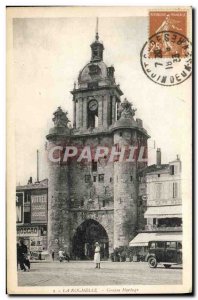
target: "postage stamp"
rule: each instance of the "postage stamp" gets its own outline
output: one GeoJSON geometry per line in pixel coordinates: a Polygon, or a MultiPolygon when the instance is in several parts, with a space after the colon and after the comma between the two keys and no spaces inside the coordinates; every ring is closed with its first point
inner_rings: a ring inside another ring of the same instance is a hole
{"type": "Polygon", "coordinates": [[[141,64],[144,72],[153,82],[166,86],[171,86],[180,84],[186,80],[191,75],[192,69],[192,46],[187,36],[187,12],[183,11],[153,11],[149,13],[149,36],[148,41],[144,45],[141,52],[141,64]]]}
{"type": "Polygon", "coordinates": [[[187,34],[187,12],[185,11],[150,11],[149,14],[149,36],[151,36],[155,34],[156,33],[163,31],[175,31],[180,33],[186,36],[187,34]]]}
{"type": "Polygon", "coordinates": [[[181,43],[183,43],[182,35],[186,37],[187,35],[187,12],[183,11],[183,12],[177,11],[173,12],[163,11],[154,11],[149,13],[149,37],[157,35],[156,43],[153,43],[153,40],[150,40],[151,43],[149,49],[149,57],[152,58],[160,55],[163,57],[171,57],[176,54],[182,57],[186,57],[186,51],[187,47],[181,47],[181,43]],[[180,33],[179,39],[176,43],[177,36],[175,34],[170,41],[167,35],[167,31],[171,31],[175,33],[180,33]],[[161,32],[165,32],[160,35],[161,39],[157,34],[161,32]]]}

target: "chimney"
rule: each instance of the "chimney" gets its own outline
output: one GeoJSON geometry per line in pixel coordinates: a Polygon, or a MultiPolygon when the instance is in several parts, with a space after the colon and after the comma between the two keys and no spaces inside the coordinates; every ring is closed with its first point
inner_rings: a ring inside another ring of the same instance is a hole
{"type": "Polygon", "coordinates": [[[161,165],[161,149],[159,148],[157,148],[156,155],[156,163],[157,167],[160,167],[161,165]]]}
{"type": "Polygon", "coordinates": [[[114,77],[114,72],[115,70],[113,66],[107,68],[108,76],[112,78],[114,77]]]}
{"type": "Polygon", "coordinates": [[[136,121],[138,125],[138,126],[142,128],[143,126],[143,121],[141,119],[137,118],[136,117],[136,121]]]}

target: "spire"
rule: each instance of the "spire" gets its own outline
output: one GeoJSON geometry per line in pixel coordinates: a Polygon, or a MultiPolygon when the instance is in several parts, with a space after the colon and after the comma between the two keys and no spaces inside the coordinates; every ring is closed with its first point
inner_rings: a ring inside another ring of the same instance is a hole
{"type": "Polygon", "coordinates": [[[98,25],[99,21],[98,23],[98,18],[97,16],[96,23],[96,36],[95,37],[97,42],[99,40],[98,27],[98,25]]]}
{"type": "Polygon", "coordinates": [[[103,58],[103,53],[104,47],[102,43],[102,42],[99,41],[98,27],[99,21],[98,22],[98,18],[97,16],[96,23],[95,40],[91,45],[92,53],[91,61],[93,62],[97,61],[101,61],[103,58]]]}

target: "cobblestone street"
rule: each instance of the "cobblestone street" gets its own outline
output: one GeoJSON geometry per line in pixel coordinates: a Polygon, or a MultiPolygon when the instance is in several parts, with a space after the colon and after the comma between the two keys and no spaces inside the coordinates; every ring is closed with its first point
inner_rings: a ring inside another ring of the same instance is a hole
{"type": "Polygon", "coordinates": [[[157,285],[162,284],[164,285],[169,284],[182,284],[182,268],[179,266],[173,266],[169,269],[165,269],[161,264],[155,269],[149,268],[148,264],[144,262],[125,262],[121,263],[103,262],[101,264],[101,269],[94,269],[95,266],[93,262],[77,261],[79,262],[62,263],[58,262],[32,263],[30,272],[26,272],[18,271],[18,280],[19,286],[75,286],[106,285],[132,285],[130,284],[139,285],[152,284],[157,285]]]}

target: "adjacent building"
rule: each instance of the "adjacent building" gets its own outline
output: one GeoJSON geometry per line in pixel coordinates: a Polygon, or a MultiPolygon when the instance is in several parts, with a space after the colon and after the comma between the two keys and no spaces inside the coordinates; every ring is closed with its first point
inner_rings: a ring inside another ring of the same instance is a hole
{"type": "Polygon", "coordinates": [[[47,250],[47,221],[48,199],[48,180],[46,179],[39,182],[33,183],[31,176],[27,185],[20,185],[16,187],[16,213],[17,241],[19,241],[22,237],[29,250],[32,257],[38,258],[40,253],[45,250],[47,250]]]}
{"type": "Polygon", "coordinates": [[[147,167],[139,172],[139,203],[142,203],[139,206],[140,214],[138,235],[130,243],[131,246],[138,247],[140,246],[147,247],[149,241],[157,239],[168,239],[174,236],[181,236],[182,241],[182,204],[181,181],[181,162],[178,156],[174,161],[169,162],[169,164],[161,164],[161,151],[158,147],[156,154],[156,164],[147,167]]]}

